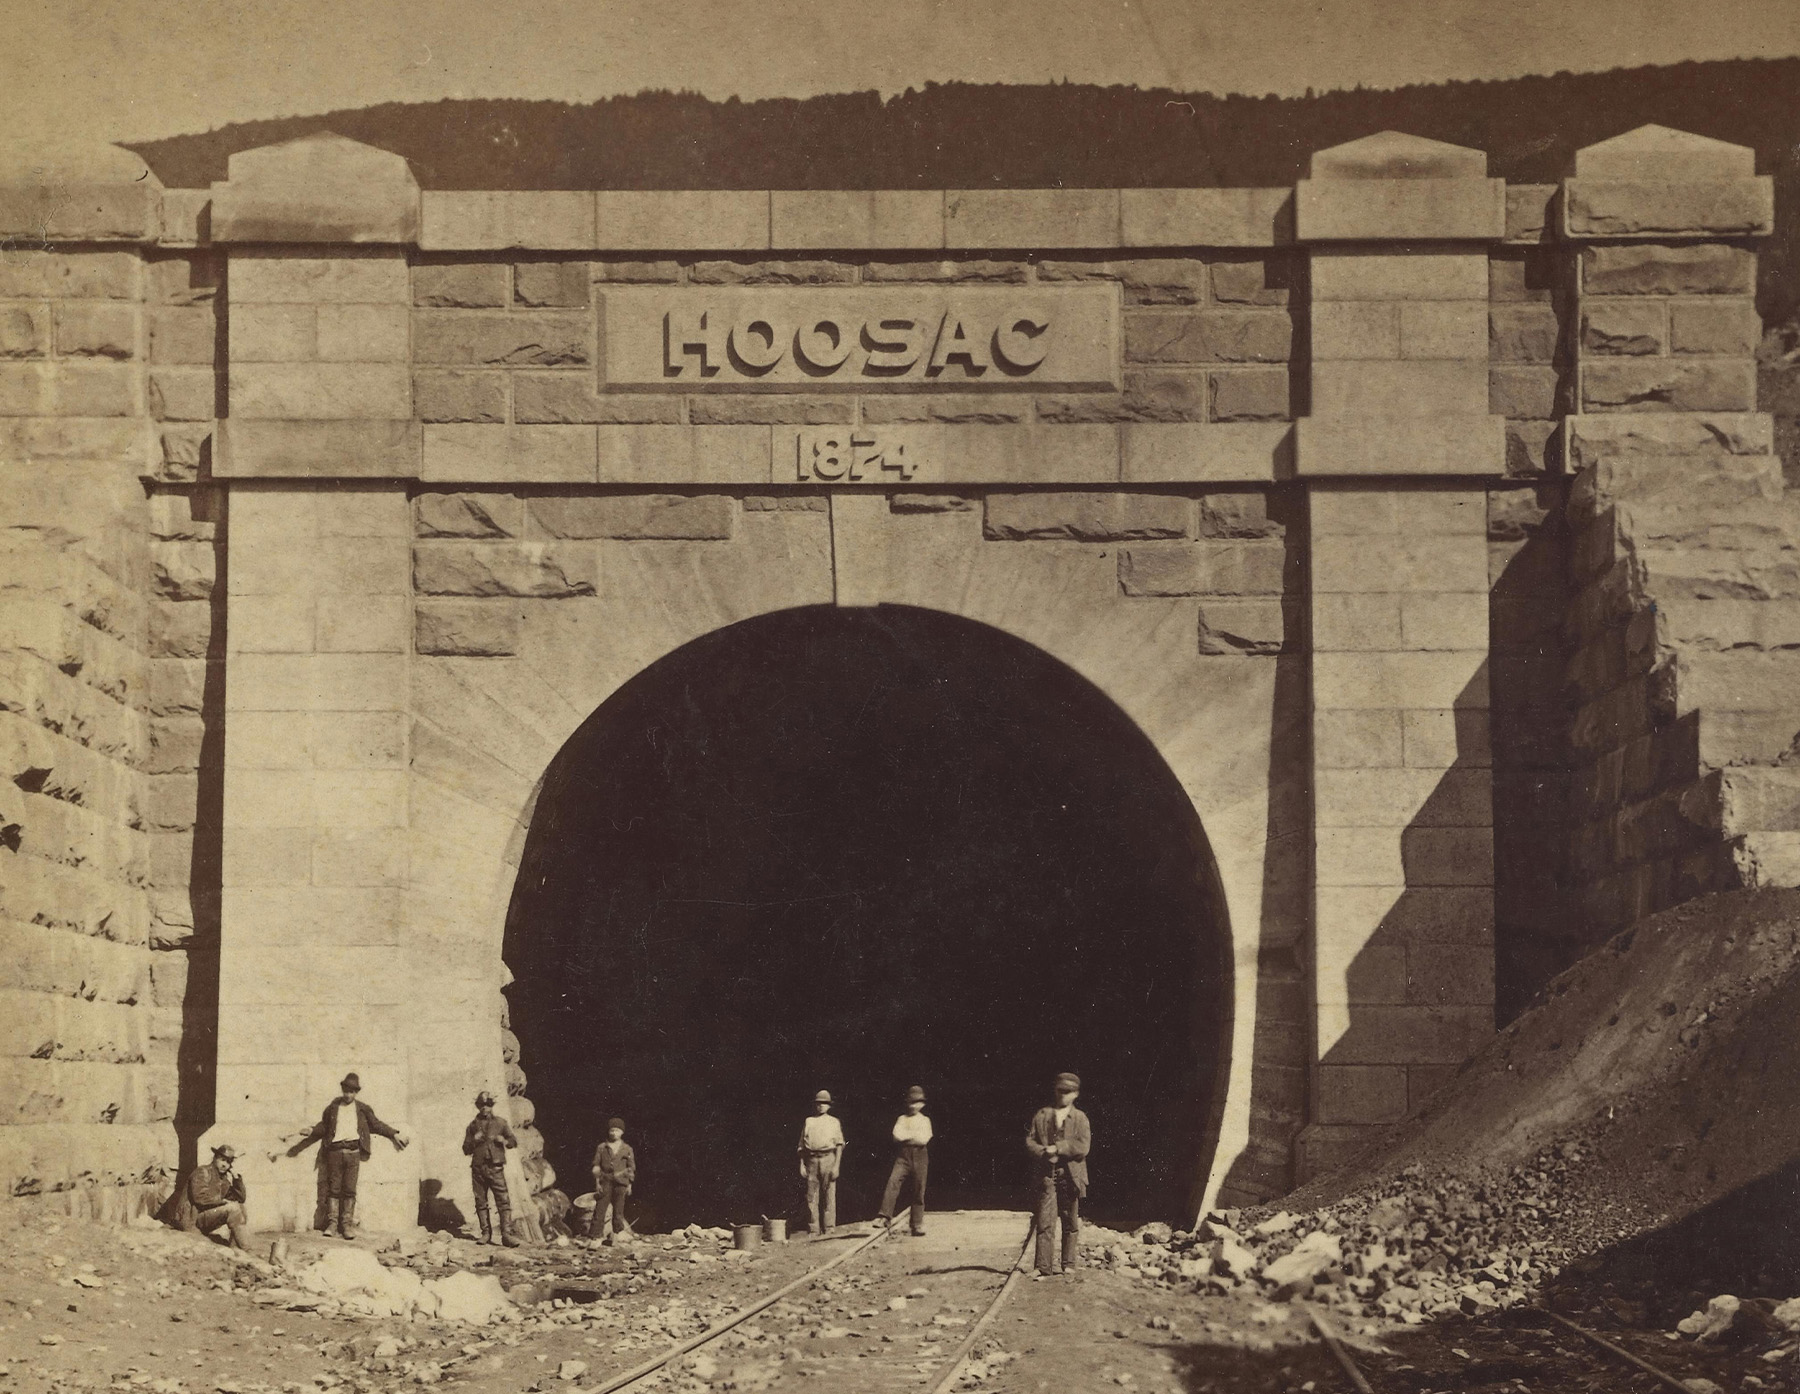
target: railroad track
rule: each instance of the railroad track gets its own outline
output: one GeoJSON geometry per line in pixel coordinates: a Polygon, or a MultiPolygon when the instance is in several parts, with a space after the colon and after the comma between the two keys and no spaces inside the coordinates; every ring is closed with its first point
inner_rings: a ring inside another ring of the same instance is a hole
{"type": "MultiPolygon", "coordinates": [[[[585,1386],[585,1394],[610,1394],[632,1388],[684,1358],[704,1352],[746,1326],[751,1319],[814,1287],[834,1271],[848,1266],[902,1231],[899,1227],[875,1227],[870,1234],[771,1292],[746,1303],[699,1334],[673,1344],[659,1354],[600,1383],[585,1386]]],[[[954,1348],[946,1352],[932,1351],[926,1394],[939,1394],[950,1387],[1022,1277],[1034,1234],[1028,1231],[1016,1257],[999,1283],[989,1285],[982,1308],[954,1348]]],[[[920,1388],[917,1382],[923,1361],[916,1357],[901,1358],[911,1390],[920,1388]]],[[[995,1271],[966,1265],[952,1271],[995,1271]]]]}

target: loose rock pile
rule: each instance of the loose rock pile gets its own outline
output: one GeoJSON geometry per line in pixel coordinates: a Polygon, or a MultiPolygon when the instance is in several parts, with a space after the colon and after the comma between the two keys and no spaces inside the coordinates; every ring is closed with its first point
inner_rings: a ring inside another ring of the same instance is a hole
{"type": "Polygon", "coordinates": [[[1640,1217],[1600,1212],[1566,1213],[1560,1194],[1562,1179],[1585,1160],[1579,1143],[1561,1143],[1500,1176],[1430,1175],[1419,1165],[1329,1205],[1302,1214],[1225,1211],[1211,1213],[1191,1233],[1152,1223],[1125,1237],[1089,1227],[1086,1242],[1099,1249],[1108,1267],[1170,1286],[1321,1303],[1354,1320],[1414,1324],[1449,1313],[1476,1315],[1534,1300],[1562,1266],[1636,1228],[1640,1217]]]}

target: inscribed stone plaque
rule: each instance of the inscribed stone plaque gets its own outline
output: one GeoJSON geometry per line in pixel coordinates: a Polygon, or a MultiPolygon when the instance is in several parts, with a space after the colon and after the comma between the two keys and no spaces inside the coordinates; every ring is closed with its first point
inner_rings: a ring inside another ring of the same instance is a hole
{"type": "Polygon", "coordinates": [[[615,389],[681,391],[1117,391],[1120,381],[1119,312],[1116,286],[1065,287],[851,286],[792,288],[636,287],[605,292],[602,319],[606,384],[615,389]]]}

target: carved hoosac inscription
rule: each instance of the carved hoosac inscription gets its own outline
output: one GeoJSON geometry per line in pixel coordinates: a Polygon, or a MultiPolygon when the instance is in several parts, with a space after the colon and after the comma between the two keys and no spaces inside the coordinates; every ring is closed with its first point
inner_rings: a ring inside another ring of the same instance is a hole
{"type": "Polygon", "coordinates": [[[956,390],[1117,390],[1120,370],[1118,293],[1112,285],[993,288],[910,286],[789,288],[634,288],[604,293],[605,379],[608,387],[681,391],[956,390]]]}

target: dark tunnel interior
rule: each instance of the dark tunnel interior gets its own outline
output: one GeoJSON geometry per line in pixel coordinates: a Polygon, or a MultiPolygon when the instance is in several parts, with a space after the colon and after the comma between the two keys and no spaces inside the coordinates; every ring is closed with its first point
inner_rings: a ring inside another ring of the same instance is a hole
{"type": "Polygon", "coordinates": [[[1076,1070],[1095,1135],[1088,1212],[1122,1221],[1191,1216],[1226,1067],[1231,1012],[1228,937],[1210,854],[1185,791],[1138,728],[1095,687],[1038,649],[992,628],[931,611],[816,607],[746,621],[689,644],[632,679],[580,728],[545,775],[505,934],[511,1018],[558,1183],[572,1196],[590,1188],[590,1157],[610,1115],[623,1116],[640,1171],[628,1212],[640,1228],[806,1216],[794,1148],[814,1091],[831,1090],[848,1139],[838,1203],[841,1222],[874,1213],[893,1150],[889,1133],[907,1086],[923,1085],[934,1127],[928,1207],[1025,1206],[1033,1176],[1023,1134],[1057,1070],[1076,1070]]]}

